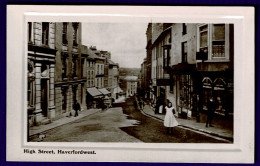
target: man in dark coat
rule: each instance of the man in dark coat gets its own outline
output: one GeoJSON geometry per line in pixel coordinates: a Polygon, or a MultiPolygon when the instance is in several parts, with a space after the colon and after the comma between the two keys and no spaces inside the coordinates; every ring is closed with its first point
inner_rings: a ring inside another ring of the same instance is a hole
{"type": "Polygon", "coordinates": [[[73,109],[75,110],[75,117],[78,116],[78,112],[80,109],[80,104],[76,101],[78,100],[76,100],[73,105],[73,109]]]}
{"type": "Polygon", "coordinates": [[[213,127],[212,122],[214,116],[215,108],[215,103],[213,99],[213,97],[211,97],[207,104],[207,109],[208,107],[207,113],[207,117],[206,126],[207,128],[209,124],[210,127],[213,127]]]}

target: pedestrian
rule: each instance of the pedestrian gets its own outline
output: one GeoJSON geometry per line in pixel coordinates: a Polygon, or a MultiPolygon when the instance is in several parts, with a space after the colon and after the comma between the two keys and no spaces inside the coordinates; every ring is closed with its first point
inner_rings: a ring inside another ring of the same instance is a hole
{"type": "Polygon", "coordinates": [[[215,103],[213,97],[211,97],[208,102],[207,105],[207,110],[208,108],[207,113],[206,127],[208,127],[208,125],[211,127],[213,127],[212,122],[214,116],[215,108],[215,103]]]}
{"type": "Polygon", "coordinates": [[[134,99],[134,104],[135,110],[137,107],[137,101],[138,100],[134,99]]]}
{"type": "Polygon", "coordinates": [[[139,105],[139,106],[142,111],[143,102],[140,98],[139,105]]]}
{"type": "Polygon", "coordinates": [[[177,126],[179,125],[175,117],[174,116],[174,115],[176,112],[171,102],[170,103],[169,101],[167,106],[165,106],[166,114],[164,120],[164,125],[167,129],[167,134],[170,134],[170,131],[172,135],[173,133],[173,127],[177,126]]]}
{"type": "Polygon", "coordinates": [[[80,109],[80,104],[76,101],[78,100],[76,100],[73,105],[73,109],[75,110],[75,117],[78,116],[78,112],[80,109]]]}

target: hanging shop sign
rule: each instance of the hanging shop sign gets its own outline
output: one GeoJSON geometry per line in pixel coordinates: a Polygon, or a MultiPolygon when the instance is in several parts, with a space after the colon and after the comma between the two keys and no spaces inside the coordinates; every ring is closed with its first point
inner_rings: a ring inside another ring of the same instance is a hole
{"type": "Polygon", "coordinates": [[[158,79],[156,80],[157,86],[169,86],[171,82],[170,79],[158,79]]]}

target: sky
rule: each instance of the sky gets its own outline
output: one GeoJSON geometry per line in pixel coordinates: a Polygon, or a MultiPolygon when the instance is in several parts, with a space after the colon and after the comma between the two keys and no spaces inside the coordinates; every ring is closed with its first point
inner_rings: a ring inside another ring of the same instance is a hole
{"type": "Polygon", "coordinates": [[[88,46],[88,47],[92,46],[96,46],[97,50],[103,50],[111,52],[111,58],[114,62],[119,63],[119,67],[136,68],[140,68],[144,58],[146,57],[146,33],[147,23],[82,23],[82,44],[88,46]]]}

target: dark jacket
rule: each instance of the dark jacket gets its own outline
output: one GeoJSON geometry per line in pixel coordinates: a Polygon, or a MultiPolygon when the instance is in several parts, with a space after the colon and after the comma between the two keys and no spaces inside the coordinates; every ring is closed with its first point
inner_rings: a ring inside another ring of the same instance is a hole
{"type": "Polygon", "coordinates": [[[215,111],[216,107],[215,105],[216,105],[214,101],[208,101],[207,105],[208,111],[209,116],[210,115],[213,115],[215,111]]]}
{"type": "Polygon", "coordinates": [[[73,109],[77,111],[80,110],[80,105],[77,101],[77,103],[73,104],[73,109]]]}

